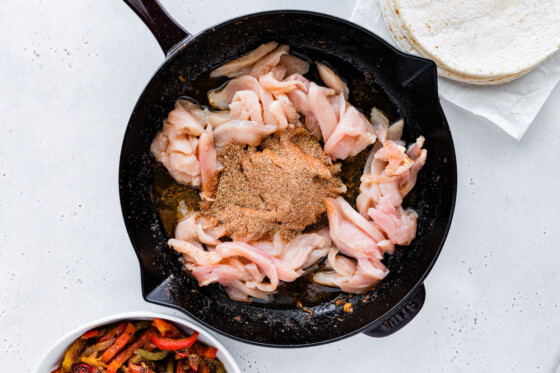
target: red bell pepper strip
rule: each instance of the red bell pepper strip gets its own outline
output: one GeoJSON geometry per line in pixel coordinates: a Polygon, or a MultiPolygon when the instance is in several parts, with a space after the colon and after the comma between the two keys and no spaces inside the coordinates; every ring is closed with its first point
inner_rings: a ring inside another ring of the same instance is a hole
{"type": "Polygon", "coordinates": [[[84,339],[90,339],[95,337],[100,334],[100,331],[98,330],[92,330],[83,334],[81,338],[84,339]]]}
{"type": "Polygon", "coordinates": [[[181,336],[181,332],[173,325],[161,319],[157,318],[153,321],[152,325],[158,329],[158,330],[163,336],[171,338],[177,338],[181,336]]]}
{"type": "Polygon", "coordinates": [[[108,363],[119,351],[125,347],[125,346],[130,340],[136,331],[136,328],[129,322],[123,333],[117,339],[114,344],[105,351],[101,357],[101,359],[104,363],[108,363]]]}
{"type": "Polygon", "coordinates": [[[189,367],[184,360],[180,360],[177,362],[176,373],[186,373],[189,367]]]}
{"type": "Polygon", "coordinates": [[[199,335],[199,332],[194,332],[191,336],[186,338],[180,339],[174,339],[160,336],[154,333],[150,335],[150,339],[158,348],[162,350],[173,351],[180,349],[185,349],[191,347],[196,341],[199,335]]]}
{"type": "Polygon", "coordinates": [[[80,355],[85,349],[87,345],[87,341],[80,339],[76,339],[70,347],[65,353],[64,359],[61,364],[61,372],[71,372],[73,365],[79,362],[80,355]]]}
{"type": "Polygon", "coordinates": [[[107,373],[116,373],[119,368],[129,359],[133,356],[136,350],[142,348],[149,350],[153,350],[152,346],[150,346],[150,342],[149,337],[151,334],[156,332],[154,328],[148,328],[135,342],[130,345],[115,357],[110,363],[107,369],[107,373]]]}
{"type": "Polygon", "coordinates": [[[128,363],[128,367],[131,373],[156,373],[148,367],[147,367],[143,362],[141,367],[130,362],[128,363]]]}
{"type": "Polygon", "coordinates": [[[118,338],[122,333],[125,329],[127,325],[126,321],[125,323],[120,324],[111,330],[97,341],[99,342],[97,343],[106,341],[112,339],[118,338]]]}
{"type": "Polygon", "coordinates": [[[203,357],[210,359],[214,359],[217,355],[218,349],[214,347],[205,346],[199,343],[195,343],[193,347],[194,352],[203,357]]]}

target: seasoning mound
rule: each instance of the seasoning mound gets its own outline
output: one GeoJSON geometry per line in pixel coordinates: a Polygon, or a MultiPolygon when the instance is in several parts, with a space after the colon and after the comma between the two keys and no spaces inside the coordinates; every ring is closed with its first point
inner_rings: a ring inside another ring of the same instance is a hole
{"type": "Polygon", "coordinates": [[[280,132],[264,140],[258,148],[235,144],[228,145],[218,156],[223,168],[220,174],[215,198],[211,206],[202,206],[201,212],[203,216],[212,220],[225,228],[227,236],[235,240],[255,240],[270,239],[277,231],[286,239],[293,237],[318,220],[327,211],[323,202],[326,197],[334,198],[345,191],[346,187],[340,179],[335,176],[337,169],[316,139],[306,130],[301,127],[280,132]]]}

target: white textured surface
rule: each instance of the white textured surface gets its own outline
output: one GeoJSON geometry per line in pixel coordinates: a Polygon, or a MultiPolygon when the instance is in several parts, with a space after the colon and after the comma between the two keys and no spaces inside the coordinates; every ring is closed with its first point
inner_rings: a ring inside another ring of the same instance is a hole
{"type": "MultiPolygon", "coordinates": [[[[0,358],[3,372],[29,372],[40,356],[56,339],[80,324],[113,313],[137,310],[169,310],[145,303],[141,298],[138,266],[122,222],[117,191],[118,156],[124,130],[135,101],[163,57],[155,40],[131,11],[120,1],[73,1],[38,0],[0,2],[0,114],[0,358]]],[[[299,350],[271,349],[250,346],[217,336],[231,351],[245,372],[412,372],[553,372],[560,361],[560,230],[558,186],[560,171],[560,88],[556,88],[525,137],[518,142],[481,119],[449,104],[443,105],[455,138],[459,173],[458,199],[454,222],[446,246],[426,283],[427,302],[415,321],[394,335],[382,340],[360,335],[325,346],[299,350]]],[[[214,1],[166,0],[167,9],[193,33],[229,17],[263,9],[304,7],[349,18],[354,2],[327,1],[214,1]]]]}

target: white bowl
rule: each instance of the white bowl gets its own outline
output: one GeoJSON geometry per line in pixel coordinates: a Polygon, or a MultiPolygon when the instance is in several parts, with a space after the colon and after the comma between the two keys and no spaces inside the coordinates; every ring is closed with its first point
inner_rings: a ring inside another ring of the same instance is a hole
{"type": "Polygon", "coordinates": [[[222,361],[228,373],[239,373],[241,372],[231,355],[220,342],[213,337],[209,332],[200,326],[192,322],[171,315],[151,312],[128,312],[109,316],[86,324],[79,327],[70,332],[61,338],[50,348],[46,352],[35,367],[32,373],[48,373],[57,368],[63,358],[65,352],[72,342],[77,339],[87,331],[94,328],[120,321],[131,320],[142,320],[159,318],[173,322],[176,326],[188,333],[195,331],[200,333],[198,340],[210,346],[216,347],[218,351],[217,357],[222,361]]]}

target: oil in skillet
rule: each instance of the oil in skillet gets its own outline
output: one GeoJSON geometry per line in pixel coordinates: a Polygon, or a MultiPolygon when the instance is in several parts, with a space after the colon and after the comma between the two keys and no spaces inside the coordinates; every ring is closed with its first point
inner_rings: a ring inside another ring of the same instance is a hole
{"type": "MultiPolygon", "coordinates": [[[[188,186],[177,183],[162,165],[156,164],[154,172],[154,181],[157,211],[168,236],[173,238],[176,225],[186,212],[199,210],[200,199],[198,190],[188,186]]],[[[256,299],[253,301],[263,307],[280,309],[285,308],[293,308],[299,305],[310,307],[332,300],[342,293],[339,289],[321,285],[314,282],[312,278],[316,270],[310,272],[290,283],[281,283],[276,292],[266,301],[256,299]]],[[[391,121],[397,120],[397,113],[389,99],[370,83],[365,82],[363,74],[357,70],[345,66],[344,71],[350,91],[349,101],[367,116],[372,107],[376,107],[383,111],[391,121]]],[[[360,179],[371,146],[354,157],[349,158],[342,162],[341,177],[348,189],[343,196],[354,208],[356,198],[359,193],[360,179]]],[[[197,102],[203,106],[209,107],[207,93],[212,90],[220,89],[228,82],[228,78],[210,79],[209,72],[194,81],[190,87],[189,95],[182,98],[197,102]]],[[[321,82],[320,77],[315,64],[312,64],[309,73],[305,76],[312,81],[321,82]]],[[[312,231],[322,228],[328,224],[325,216],[307,230],[312,231]]],[[[326,63],[336,71],[336,66],[326,63]]],[[[294,53],[302,58],[301,53],[294,53]]],[[[324,61],[319,58],[313,60],[324,61]]]]}

